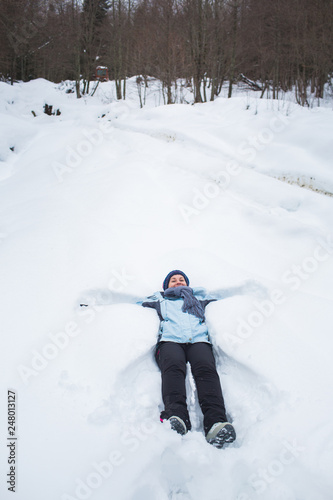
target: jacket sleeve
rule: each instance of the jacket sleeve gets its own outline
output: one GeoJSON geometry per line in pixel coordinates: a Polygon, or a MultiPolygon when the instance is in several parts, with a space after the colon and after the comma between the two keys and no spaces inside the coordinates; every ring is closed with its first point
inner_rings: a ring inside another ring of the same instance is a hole
{"type": "Polygon", "coordinates": [[[204,298],[207,300],[221,300],[232,296],[239,295],[253,295],[259,298],[267,298],[267,292],[265,288],[258,282],[254,280],[247,280],[242,284],[237,286],[220,289],[214,290],[206,293],[204,298]]]}
{"type": "Polygon", "coordinates": [[[110,305],[123,303],[136,304],[141,305],[145,300],[145,298],[140,297],[120,292],[108,290],[109,289],[94,289],[88,291],[81,296],[79,302],[81,307],[95,306],[106,305],[110,305]]]}

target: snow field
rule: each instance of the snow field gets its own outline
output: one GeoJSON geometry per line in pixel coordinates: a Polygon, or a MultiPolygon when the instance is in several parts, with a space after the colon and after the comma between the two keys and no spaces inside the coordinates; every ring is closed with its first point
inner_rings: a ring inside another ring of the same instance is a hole
{"type": "MultiPolygon", "coordinates": [[[[185,499],[232,500],[330,500],[332,488],[332,379],[331,350],[333,245],[331,197],[278,180],[303,178],[317,188],[332,193],[332,113],[327,109],[306,110],[242,96],[194,106],[180,105],[156,107],[158,94],[152,94],[146,108],[139,109],[136,87],[129,87],[130,100],[119,103],[114,101],[108,85],[100,85],[93,99],[77,99],[62,86],[39,80],[24,84],[0,85],[0,229],[2,329],[3,401],[10,387],[17,392],[17,500],[68,500],[117,498],[121,500],[185,499]],[[237,430],[237,442],[221,451],[206,444],[193,381],[189,372],[187,383],[193,431],[182,438],[158,421],[161,407],[160,374],[152,356],[159,321],[154,312],[128,303],[79,309],[79,299],[86,290],[101,289],[145,296],[159,289],[166,274],[173,268],[185,269],[193,286],[227,290],[231,296],[208,306],[207,315],[228,412],[237,430]],[[46,116],[42,111],[45,102],[62,111],[60,116],[46,116]]],[[[8,469],[5,430],[0,437],[2,460],[1,498],[11,498],[5,479],[8,469]]],[[[5,404],[1,406],[2,429],[6,429],[5,404]]]]}

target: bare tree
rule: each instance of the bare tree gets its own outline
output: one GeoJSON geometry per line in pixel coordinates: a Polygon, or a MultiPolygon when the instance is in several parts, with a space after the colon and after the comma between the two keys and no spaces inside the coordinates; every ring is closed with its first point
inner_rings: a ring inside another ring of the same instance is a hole
{"type": "Polygon", "coordinates": [[[18,79],[25,80],[42,77],[55,81],[70,79],[75,81],[77,97],[89,90],[89,83],[94,74],[96,63],[108,66],[111,79],[115,79],[118,99],[126,97],[126,80],[129,76],[140,75],[140,87],[148,85],[148,75],[162,80],[166,103],[174,102],[173,90],[179,78],[185,78],[193,87],[195,103],[206,101],[209,86],[211,101],[218,95],[225,80],[229,81],[229,98],[234,85],[241,73],[243,81],[259,81],[257,88],[277,99],[280,92],[295,89],[296,99],[302,105],[310,105],[310,99],[323,97],[325,85],[333,75],[333,0],[135,0],[42,0],[0,0],[0,74],[13,82],[18,79]],[[82,77],[84,84],[81,90],[82,77]]]}
{"type": "Polygon", "coordinates": [[[89,88],[90,82],[95,72],[96,62],[99,58],[103,42],[101,34],[104,22],[106,21],[107,12],[109,7],[107,0],[84,0],[83,5],[83,10],[81,16],[82,44],[82,51],[81,55],[83,74],[83,94],[89,93],[89,88]]]}

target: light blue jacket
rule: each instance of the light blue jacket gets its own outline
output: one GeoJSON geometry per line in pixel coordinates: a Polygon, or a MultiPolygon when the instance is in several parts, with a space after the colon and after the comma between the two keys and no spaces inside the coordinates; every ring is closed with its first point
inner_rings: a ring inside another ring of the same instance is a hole
{"type": "MultiPolygon", "coordinates": [[[[208,330],[205,321],[187,312],[182,312],[183,302],[183,298],[166,298],[163,292],[156,292],[145,299],[136,301],[136,303],[145,307],[150,307],[155,309],[160,319],[160,324],[158,337],[158,341],[170,341],[180,343],[210,342],[208,330]]],[[[199,300],[204,308],[211,302],[223,297],[209,295],[204,288],[192,288],[194,296],[199,300]]]]}

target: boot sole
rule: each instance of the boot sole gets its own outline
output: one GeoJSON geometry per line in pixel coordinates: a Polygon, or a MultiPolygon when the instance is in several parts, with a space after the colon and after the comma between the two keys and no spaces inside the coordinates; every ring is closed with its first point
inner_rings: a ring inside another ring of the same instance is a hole
{"type": "Polygon", "coordinates": [[[176,418],[172,417],[170,418],[169,419],[170,425],[172,430],[176,431],[177,433],[181,435],[185,435],[187,431],[188,430],[184,428],[184,425],[176,418]]]}
{"type": "Polygon", "coordinates": [[[233,442],[236,438],[236,435],[234,427],[230,424],[228,424],[218,431],[218,433],[214,437],[208,440],[207,439],[208,443],[216,447],[217,448],[222,448],[224,444],[228,444],[233,442]]]}

